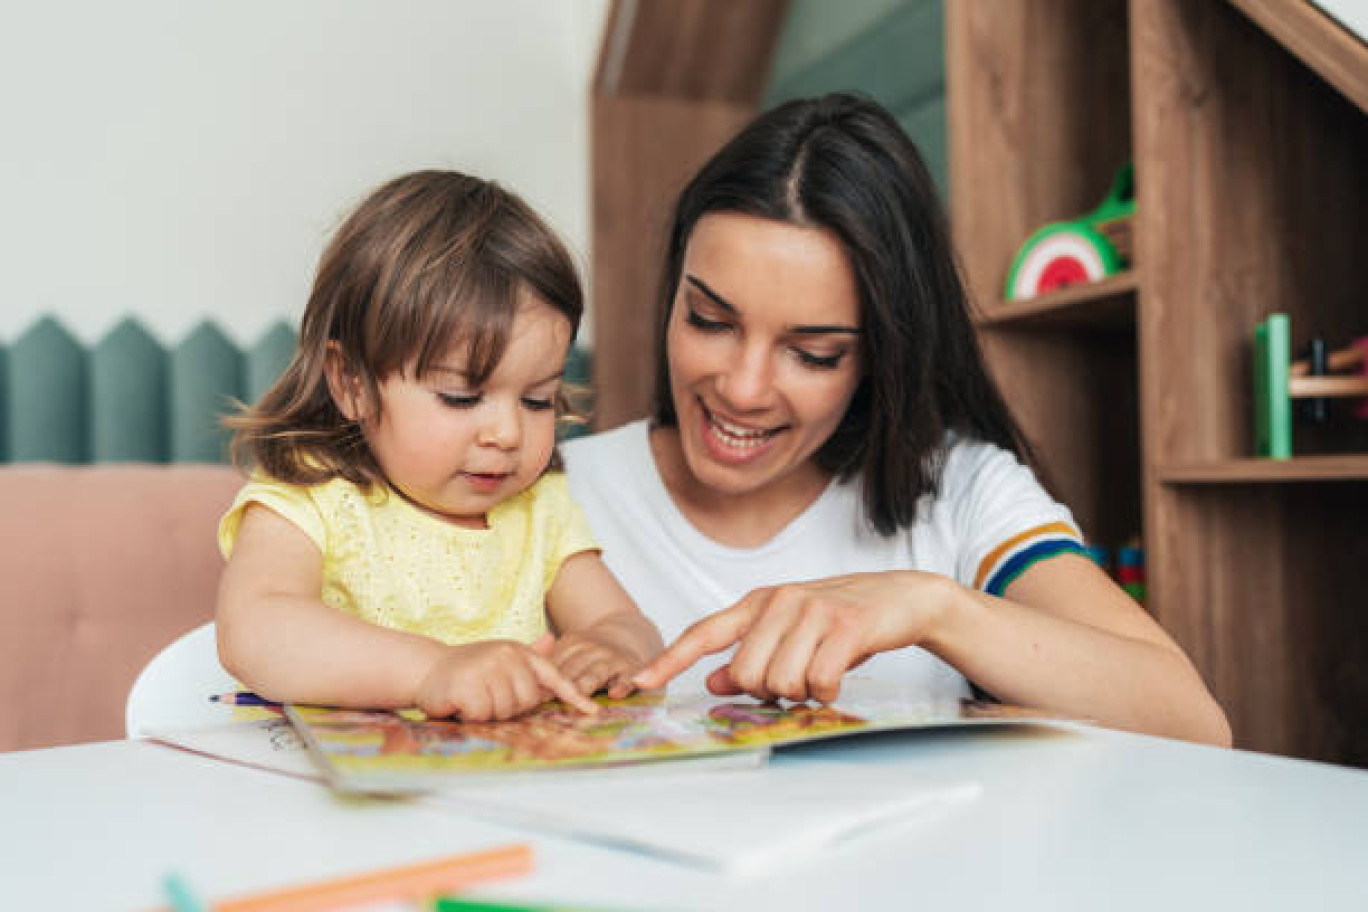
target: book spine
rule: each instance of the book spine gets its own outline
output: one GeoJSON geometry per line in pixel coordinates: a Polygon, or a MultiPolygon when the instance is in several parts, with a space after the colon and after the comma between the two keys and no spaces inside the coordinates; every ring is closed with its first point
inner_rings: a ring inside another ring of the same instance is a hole
{"type": "Polygon", "coordinates": [[[1255,452],[1260,457],[1281,460],[1290,459],[1292,454],[1291,404],[1288,385],[1290,365],[1290,321],[1286,314],[1274,313],[1256,327],[1254,349],[1255,452]]]}

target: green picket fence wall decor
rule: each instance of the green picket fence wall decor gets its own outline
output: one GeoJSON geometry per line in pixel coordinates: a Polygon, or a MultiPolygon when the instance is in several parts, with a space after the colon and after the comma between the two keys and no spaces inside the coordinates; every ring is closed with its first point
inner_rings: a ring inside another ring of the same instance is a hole
{"type": "Polygon", "coordinates": [[[284,323],[275,324],[257,343],[243,352],[212,322],[201,323],[180,344],[168,349],[135,318],[125,319],[88,350],[58,320],[45,316],[0,352],[0,460],[9,462],[102,463],[228,462],[228,433],[218,425],[221,416],[232,410],[234,401],[254,401],[281,373],[295,346],[295,332],[284,323]]]}
{"type": "MultiPolygon", "coordinates": [[[[273,325],[255,344],[241,350],[211,321],[196,326],[178,346],[168,349],[135,318],[125,319],[88,350],[56,318],[43,317],[7,347],[0,344],[0,462],[111,463],[228,462],[229,433],[220,425],[220,418],[233,410],[235,402],[256,402],[284,371],[296,347],[296,333],[283,322],[273,325]]],[[[586,389],[592,373],[589,353],[575,347],[566,366],[566,381],[586,389]]],[[[562,439],[584,433],[584,426],[563,428],[562,439]]]]}
{"type": "Polygon", "coordinates": [[[0,348],[0,464],[9,460],[8,433],[8,388],[8,354],[4,348],[0,348]]]}
{"type": "Polygon", "coordinates": [[[11,349],[8,367],[8,414],[10,459],[19,462],[42,461],[81,463],[89,460],[89,369],[87,351],[56,319],[44,318],[19,337],[11,349]]]}
{"type": "Polygon", "coordinates": [[[91,353],[91,402],[90,415],[92,432],[90,462],[161,462],[166,460],[169,423],[164,397],[167,387],[167,356],[160,344],[138,321],[130,318],[121,323],[98,343],[91,353]]]}

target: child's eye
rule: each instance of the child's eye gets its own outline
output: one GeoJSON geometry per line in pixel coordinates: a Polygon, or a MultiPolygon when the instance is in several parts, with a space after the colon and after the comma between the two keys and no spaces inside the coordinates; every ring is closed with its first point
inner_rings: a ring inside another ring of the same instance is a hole
{"type": "Polygon", "coordinates": [[[728,323],[708,319],[704,317],[691,307],[688,307],[686,315],[686,320],[689,325],[703,332],[710,333],[718,333],[727,331],[730,327],[728,323]]]}
{"type": "Polygon", "coordinates": [[[804,365],[816,369],[832,369],[837,368],[845,355],[844,351],[830,356],[819,356],[795,347],[793,351],[804,365]]]}
{"type": "Polygon", "coordinates": [[[436,394],[439,401],[444,405],[448,407],[465,409],[472,408],[479,404],[481,397],[479,394],[466,395],[467,394],[452,394],[440,392],[436,394]]]}
{"type": "Polygon", "coordinates": [[[544,399],[525,397],[522,400],[524,407],[532,411],[543,411],[551,409],[555,403],[550,399],[544,399]]]}

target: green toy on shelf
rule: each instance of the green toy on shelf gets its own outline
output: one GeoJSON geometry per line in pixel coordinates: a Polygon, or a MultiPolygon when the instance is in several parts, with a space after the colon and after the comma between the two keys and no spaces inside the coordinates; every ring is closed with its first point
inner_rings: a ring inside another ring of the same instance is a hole
{"type": "Polygon", "coordinates": [[[1006,299],[1021,301],[1064,287],[1098,281],[1123,270],[1131,261],[1131,223],[1135,208],[1133,164],[1128,162],[1117,172],[1106,198],[1092,212],[1075,219],[1049,223],[1032,234],[1018,251],[1007,276],[1005,294],[1006,299]]]}
{"type": "Polygon", "coordinates": [[[1281,460],[1290,459],[1292,452],[1292,418],[1289,391],[1290,349],[1290,320],[1286,313],[1273,313],[1255,327],[1253,368],[1255,415],[1255,453],[1257,457],[1281,460]]]}
{"type": "Polygon", "coordinates": [[[1301,400],[1309,407],[1304,419],[1318,423],[1328,421],[1327,400],[1359,400],[1351,414],[1360,419],[1368,419],[1368,336],[1356,339],[1340,350],[1329,351],[1323,338],[1311,338],[1306,358],[1292,360],[1290,317],[1285,313],[1272,313],[1255,327],[1253,351],[1253,383],[1255,455],[1260,458],[1287,460],[1293,456],[1293,400],[1301,400]]]}

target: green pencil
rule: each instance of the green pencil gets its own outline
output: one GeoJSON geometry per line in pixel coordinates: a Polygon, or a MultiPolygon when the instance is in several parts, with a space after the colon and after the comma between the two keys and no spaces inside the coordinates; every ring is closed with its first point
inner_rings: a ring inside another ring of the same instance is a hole
{"type": "Polygon", "coordinates": [[[578,905],[527,903],[515,901],[484,900],[471,898],[451,897],[440,897],[434,903],[433,912],[621,912],[616,910],[578,905]]]}
{"type": "Polygon", "coordinates": [[[196,896],[185,881],[178,873],[173,872],[163,876],[163,888],[174,912],[206,912],[207,908],[196,896]]]}

